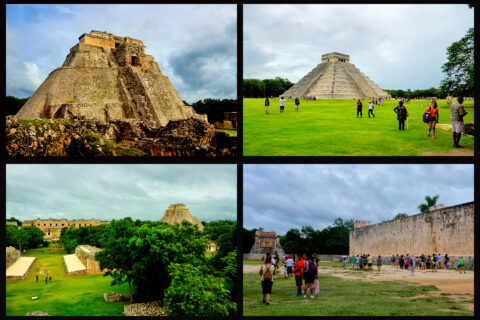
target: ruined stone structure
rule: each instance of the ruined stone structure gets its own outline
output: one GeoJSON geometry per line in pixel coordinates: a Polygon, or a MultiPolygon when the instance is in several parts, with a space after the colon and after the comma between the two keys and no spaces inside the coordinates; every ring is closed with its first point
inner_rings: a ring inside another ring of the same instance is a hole
{"type": "Polygon", "coordinates": [[[10,247],[6,247],[6,268],[8,268],[13,264],[19,259],[21,255],[19,250],[18,250],[12,246],[8,246],[10,247]]]}
{"type": "Polygon", "coordinates": [[[301,97],[314,96],[318,99],[357,99],[377,97],[392,98],[389,94],[380,88],[357,68],[349,62],[349,55],[334,52],[322,55],[322,62],[318,65],[292,87],[282,94],[282,96],[291,97],[301,97]]]}
{"type": "Polygon", "coordinates": [[[224,112],[224,118],[223,122],[216,122],[215,125],[216,128],[220,129],[237,130],[237,112],[224,112]]]}
{"type": "Polygon", "coordinates": [[[95,258],[96,253],[103,250],[94,246],[86,245],[79,245],[75,250],[75,254],[85,266],[87,274],[95,274],[102,273],[102,269],[100,267],[99,262],[95,258]]]}
{"type": "Polygon", "coordinates": [[[79,37],[79,42],[71,49],[62,66],[51,72],[47,78],[17,114],[18,118],[32,119],[37,118],[98,120],[105,123],[118,120],[140,121],[153,128],[164,127],[169,121],[193,118],[207,122],[207,115],[197,115],[192,107],[186,106],[167,77],[163,75],[153,57],[145,53],[145,47],[142,41],[126,37],[120,37],[106,32],[92,31],[79,37]]]}
{"type": "Polygon", "coordinates": [[[275,232],[256,231],[255,236],[255,241],[249,253],[257,255],[259,254],[263,255],[267,253],[272,253],[277,252],[281,256],[285,255],[283,249],[280,244],[280,239],[279,235],[275,232]]]}
{"type": "Polygon", "coordinates": [[[350,255],[354,255],[367,253],[376,256],[390,256],[394,254],[412,254],[418,256],[422,254],[430,255],[434,253],[448,254],[451,258],[460,256],[469,257],[473,264],[474,248],[474,201],[449,207],[444,207],[425,213],[421,213],[392,221],[371,225],[363,223],[355,224],[354,229],[350,230],[349,239],[350,255]]]}
{"type": "Polygon", "coordinates": [[[27,220],[23,222],[22,226],[35,226],[41,229],[44,233],[44,240],[49,241],[55,242],[60,240],[61,229],[65,227],[75,226],[77,228],[82,227],[93,226],[97,226],[103,224],[110,223],[107,221],[102,221],[97,219],[79,220],[55,219],[50,218],[48,219],[42,219],[38,218],[35,220],[27,220]]]}
{"type": "Polygon", "coordinates": [[[165,212],[164,215],[159,221],[174,225],[173,224],[179,223],[180,225],[183,221],[187,221],[193,224],[198,226],[199,230],[203,231],[204,227],[202,223],[195,217],[191,215],[190,211],[186,208],[185,204],[180,203],[178,204],[171,204],[165,212]]]}

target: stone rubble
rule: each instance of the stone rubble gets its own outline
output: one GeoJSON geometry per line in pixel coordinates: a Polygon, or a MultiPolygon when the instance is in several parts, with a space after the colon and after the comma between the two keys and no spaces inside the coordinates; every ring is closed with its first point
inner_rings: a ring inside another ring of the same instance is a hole
{"type": "Polygon", "coordinates": [[[154,302],[125,304],[124,309],[124,315],[127,316],[165,316],[166,314],[160,301],[152,301],[154,302]]]}

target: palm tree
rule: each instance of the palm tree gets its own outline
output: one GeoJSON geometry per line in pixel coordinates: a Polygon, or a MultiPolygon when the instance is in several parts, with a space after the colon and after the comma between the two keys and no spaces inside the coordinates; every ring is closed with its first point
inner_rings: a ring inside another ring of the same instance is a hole
{"type": "Polygon", "coordinates": [[[432,197],[431,197],[427,195],[425,198],[426,203],[423,203],[418,206],[419,210],[423,213],[429,212],[429,208],[436,205],[439,195],[438,194],[432,197]]]}

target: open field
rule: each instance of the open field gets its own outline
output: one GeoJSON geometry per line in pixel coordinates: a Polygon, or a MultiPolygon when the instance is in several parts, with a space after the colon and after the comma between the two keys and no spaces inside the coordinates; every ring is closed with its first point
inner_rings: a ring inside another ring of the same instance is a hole
{"type": "Polygon", "coordinates": [[[52,316],[123,316],[123,303],[119,302],[108,303],[104,300],[103,293],[115,291],[125,295],[129,295],[128,284],[110,287],[111,277],[105,277],[101,274],[95,275],[86,275],[66,276],[63,264],[62,257],[65,253],[29,253],[22,256],[38,257],[27,279],[16,281],[6,281],[6,316],[25,316],[28,311],[43,311],[52,316]],[[45,277],[43,272],[46,268],[53,280],[45,285],[45,277]],[[39,282],[35,281],[35,274],[39,274],[39,282]],[[31,300],[37,295],[38,300],[31,300]],[[38,266],[39,272],[35,271],[38,266]]]}
{"type": "Polygon", "coordinates": [[[295,280],[286,280],[283,275],[283,268],[274,283],[272,291],[271,305],[262,304],[262,298],[258,264],[250,264],[244,260],[243,272],[244,276],[243,282],[244,290],[244,316],[253,316],[267,315],[272,316],[438,316],[473,316],[474,272],[468,270],[466,274],[460,274],[455,270],[441,270],[435,273],[428,271],[416,271],[415,276],[411,276],[409,271],[394,269],[389,265],[383,266],[380,273],[376,271],[368,272],[349,269],[344,270],[340,262],[327,262],[327,267],[320,263],[319,272],[320,293],[313,299],[293,296],[296,291],[295,280]]]}
{"type": "MultiPolygon", "coordinates": [[[[285,105],[285,113],[280,115],[278,98],[270,98],[270,114],[265,114],[264,99],[246,98],[243,101],[243,147],[245,156],[423,156],[453,155],[458,156],[473,156],[474,137],[462,136],[460,143],[465,149],[454,149],[450,124],[450,110],[445,100],[439,100],[439,122],[434,140],[427,136],[429,126],[421,120],[426,107],[420,105],[429,105],[430,101],[418,100],[405,104],[409,114],[408,127],[406,122],[405,131],[398,130],[398,122],[392,108],[398,105],[398,101],[388,99],[383,106],[376,106],[374,110],[375,118],[368,118],[368,99],[363,100],[363,118],[356,118],[356,100],[339,100],[329,99],[313,101],[300,100],[299,112],[294,111],[294,99],[288,99],[285,105]]],[[[465,123],[472,123],[474,118],[473,101],[469,100],[462,103],[468,113],[464,119],[465,123]]]]}

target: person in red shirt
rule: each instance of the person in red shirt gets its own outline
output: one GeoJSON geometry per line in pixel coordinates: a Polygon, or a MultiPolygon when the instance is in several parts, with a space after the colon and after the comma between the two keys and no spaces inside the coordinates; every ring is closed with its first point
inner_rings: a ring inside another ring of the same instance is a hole
{"type": "Polygon", "coordinates": [[[428,136],[430,136],[432,130],[433,130],[432,139],[434,139],[435,133],[435,127],[437,122],[438,124],[439,116],[439,112],[437,105],[437,103],[434,99],[431,106],[427,108],[426,113],[430,114],[429,115],[429,123],[428,121],[429,127],[429,131],[428,136]]]}
{"type": "Polygon", "coordinates": [[[304,261],[302,256],[304,255],[300,254],[297,254],[298,259],[295,263],[294,268],[294,272],[297,288],[297,293],[293,296],[300,296],[302,295],[301,291],[302,285],[302,281],[304,270],[304,261]]]}

